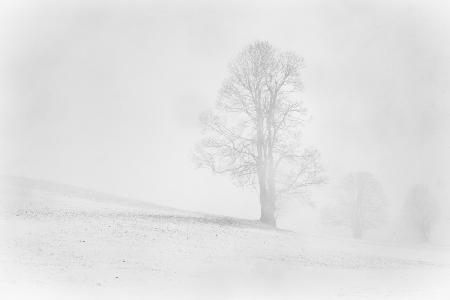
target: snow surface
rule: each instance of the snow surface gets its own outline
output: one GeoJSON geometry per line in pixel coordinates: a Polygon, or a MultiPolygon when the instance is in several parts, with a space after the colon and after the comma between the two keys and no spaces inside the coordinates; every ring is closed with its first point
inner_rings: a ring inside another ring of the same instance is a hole
{"type": "Polygon", "coordinates": [[[275,230],[254,221],[202,214],[163,207],[139,201],[102,194],[69,186],[18,178],[4,178],[1,190],[1,204],[0,220],[2,231],[0,250],[0,289],[7,299],[219,299],[450,299],[450,269],[449,248],[426,246],[409,247],[378,244],[348,239],[304,235],[289,231],[275,230]]]}

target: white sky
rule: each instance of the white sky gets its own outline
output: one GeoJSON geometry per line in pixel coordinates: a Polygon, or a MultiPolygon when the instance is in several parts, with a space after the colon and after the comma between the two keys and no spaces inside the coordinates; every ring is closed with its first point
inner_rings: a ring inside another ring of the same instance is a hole
{"type": "Polygon", "coordinates": [[[14,1],[2,4],[0,19],[1,34],[0,81],[2,104],[2,172],[6,173],[67,183],[183,208],[246,217],[259,217],[257,194],[234,187],[226,179],[195,168],[189,154],[199,135],[198,114],[214,102],[221,84],[227,74],[227,63],[246,45],[257,39],[267,40],[280,49],[294,51],[304,57],[306,65],[303,75],[305,89],[301,96],[312,116],[312,121],[305,129],[305,144],[315,146],[321,151],[326,169],[331,181],[351,171],[365,170],[373,172],[382,182],[391,201],[398,204],[411,184],[425,181],[441,197],[450,195],[450,160],[446,154],[450,151],[450,106],[448,102],[450,77],[450,37],[449,6],[436,1],[436,6],[421,2],[347,1],[285,2],[263,2],[240,2],[173,4],[124,4],[116,1],[85,4],[76,1],[51,3],[14,1]]]}

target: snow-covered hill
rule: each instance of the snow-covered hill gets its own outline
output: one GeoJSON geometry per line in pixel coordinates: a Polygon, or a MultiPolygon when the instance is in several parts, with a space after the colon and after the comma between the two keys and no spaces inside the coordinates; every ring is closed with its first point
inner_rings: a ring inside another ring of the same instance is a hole
{"type": "Polygon", "coordinates": [[[2,271],[0,282],[2,292],[7,293],[9,299],[47,299],[52,298],[99,299],[153,299],[157,298],[196,299],[366,299],[449,299],[450,291],[446,284],[450,277],[448,256],[449,248],[410,248],[366,243],[343,239],[306,236],[287,231],[275,230],[254,221],[202,214],[153,205],[147,202],[112,196],[74,187],[35,180],[8,177],[3,179],[0,196],[2,208],[0,218],[2,233],[0,260],[2,271]]]}

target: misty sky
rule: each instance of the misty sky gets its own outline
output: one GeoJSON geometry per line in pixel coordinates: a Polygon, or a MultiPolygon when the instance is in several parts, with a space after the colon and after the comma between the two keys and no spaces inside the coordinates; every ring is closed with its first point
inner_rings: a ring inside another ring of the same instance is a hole
{"type": "Polygon", "coordinates": [[[200,135],[198,114],[212,105],[222,82],[227,75],[227,64],[246,45],[256,40],[267,40],[279,49],[295,51],[305,58],[303,77],[304,91],[300,95],[313,118],[305,129],[304,143],[319,148],[330,183],[349,172],[363,170],[372,172],[382,183],[390,200],[398,204],[411,184],[425,181],[441,198],[449,194],[450,174],[450,106],[448,102],[450,77],[450,36],[449,7],[440,2],[435,6],[422,2],[344,1],[318,1],[301,4],[268,2],[258,5],[252,2],[171,4],[128,4],[104,1],[93,4],[62,4],[20,2],[4,3],[0,18],[1,34],[0,83],[2,103],[2,173],[52,180],[182,208],[247,217],[259,217],[258,200],[254,192],[234,187],[226,177],[213,176],[205,170],[196,170],[189,154],[200,135]]]}

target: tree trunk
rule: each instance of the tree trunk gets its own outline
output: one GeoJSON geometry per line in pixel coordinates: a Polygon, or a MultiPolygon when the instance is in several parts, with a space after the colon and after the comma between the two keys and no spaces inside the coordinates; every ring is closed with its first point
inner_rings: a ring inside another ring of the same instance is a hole
{"type": "Polygon", "coordinates": [[[271,162],[271,156],[269,156],[269,162],[267,178],[266,183],[267,181],[267,187],[265,201],[261,200],[261,204],[262,208],[264,202],[264,215],[262,210],[261,216],[265,215],[265,219],[268,221],[266,223],[276,227],[275,208],[276,196],[274,176],[273,165],[271,162]]]}
{"type": "Polygon", "coordinates": [[[261,214],[260,221],[271,226],[276,227],[275,211],[275,207],[273,199],[267,192],[268,191],[263,191],[262,193],[260,190],[260,198],[261,214]]]}
{"type": "Polygon", "coordinates": [[[358,187],[356,193],[356,201],[352,218],[351,223],[352,230],[352,234],[353,238],[358,239],[362,239],[363,229],[362,202],[362,198],[361,194],[360,187],[358,187]]]}
{"type": "Polygon", "coordinates": [[[421,240],[423,243],[429,242],[430,238],[430,227],[426,224],[421,224],[420,230],[421,240]]]}
{"type": "Polygon", "coordinates": [[[271,226],[276,227],[275,210],[275,195],[273,178],[268,174],[267,169],[267,165],[264,161],[260,161],[258,168],[258,176],[260,199],[260,208],[261,210],[260,221],[271,226]]]}
{"type": "Polygon", "coordinates": [[[264,167],[261,164],[258,169],[259,195],[260,193],[260,207],[261,211],[260,220],[261,222],[276,227],[275,216],[275,210],[274,199],[271,194],[267,185],[266,174],[264,167]]]}

